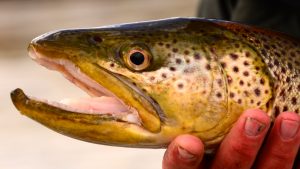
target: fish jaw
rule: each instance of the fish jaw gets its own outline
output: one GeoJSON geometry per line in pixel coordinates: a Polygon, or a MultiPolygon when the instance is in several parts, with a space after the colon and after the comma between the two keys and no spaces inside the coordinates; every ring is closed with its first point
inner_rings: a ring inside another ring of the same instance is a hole
{"type": "Polygon", "coordinates": [[[82,140],[95,143],[126,147],[164,147],[166,143],[159,141],[157,134],[150,132],[137,124],[124,121],[109,114],[92,114],[72,112],[61,108],[56,103],[56,106],[31,98],[25,95],[21,89],[16,89],[10,94],[14,104],[21,113],[27,116],[53,130],[65,135],[82,140]]]}
{"type": "Polygon", "coordinates": [[[110,73],[93,63],[81,62],[72,62],[66,59],[63,53],[49,50],[39,44],[34,40],[29,47],[29,53],[32,58],[39,63],[47,68],[59,71],[69,80],[81,88],[94,97],[98,97],[105,96],[113,98],[114,101],[120,102],[112,106],[120,106],[126,112],[109,112],[109,110],[104,110],[107,112],[98,112],[99,108],[92,110],[76,105],[76,101],[63,101],[64,104],[54,102],[43,101],[26,96],[21,89],[17,89],[11,93],[11,97],[14,104],[21,113],[58,132],[72,137],[91,142],[119,146],[142,147],[161,147],[167,144],[171,139],[165,137],[160,135],[162,128],[160,118],[157,113],[150,98],[134,90],[129,86],[125,84],[126,78],[110,73]],[[52,55],[57,58],[47,57],[44,55],[52,55]]]}

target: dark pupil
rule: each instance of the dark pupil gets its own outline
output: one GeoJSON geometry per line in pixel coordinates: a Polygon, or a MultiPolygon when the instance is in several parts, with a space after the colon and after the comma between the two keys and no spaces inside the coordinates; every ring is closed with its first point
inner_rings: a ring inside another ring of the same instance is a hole
{"type": "Polygon", "coordinates": [[[134,52],[136,53],[132,53],[130,57],[131,62],[136,65],[140,65],[144,62],[144,58],[145,59],[143,54],[140,52],[134,52]]]}

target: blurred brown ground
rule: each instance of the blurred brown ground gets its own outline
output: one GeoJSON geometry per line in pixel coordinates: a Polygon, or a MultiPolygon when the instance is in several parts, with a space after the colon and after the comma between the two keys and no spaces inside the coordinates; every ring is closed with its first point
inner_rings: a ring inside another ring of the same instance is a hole
{"type": "Polygon", "coordinates": [[[161,162],[164,150],[135,149],[104,146],[88,143],[69,138],[56,133],[27,118],[18,113],[11,103],[9,96],[10,91],[18,87],[24,89],[28,94],[53,100],[57,100],[67,97],[79,97],[86,94],[75,87],[57,73],[47,70],[33,62],[27,56],[26,48],[29,41],[36,36],[52,30],[75,27],[92,27],[120,23],[180,16],[195,16],[198,3],[197,0],[122,0],[87,0],[83,1],[79,0],[22,0],[0,1],[0,120],[0,169],[148,169],[161,168],[161,162]]]}

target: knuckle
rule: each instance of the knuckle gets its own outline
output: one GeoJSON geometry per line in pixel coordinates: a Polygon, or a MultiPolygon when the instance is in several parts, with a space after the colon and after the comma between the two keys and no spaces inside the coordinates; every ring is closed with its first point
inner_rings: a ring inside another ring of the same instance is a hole
{"type": "Polygon", "coordinates": [[[249,143],[245,142],[238,142],[234,144],[232,144],[231,148],[233,152],[237,154],[238,156],[248,159],[250,159],[256,156],[257,148],[257,147],[252,144],[248,142],[249,143]]]}
{"type": "Polygon", "coordinates": [[[294,156],[293,158],[294,154],[292,153],[286,152],[279,149],[273,149],[271,152],[271,158],[277,161],[287,162],[288,161],[291,159],[294,159],[294,156]]]}

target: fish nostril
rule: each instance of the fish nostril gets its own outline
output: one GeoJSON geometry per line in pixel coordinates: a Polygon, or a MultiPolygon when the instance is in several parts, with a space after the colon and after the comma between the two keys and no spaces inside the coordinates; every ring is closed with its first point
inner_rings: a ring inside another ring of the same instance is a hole
{"type": "Polygon", "coordinates": [[[95,35],[91,37],[91,41],[95,43],[96,44],[98,44],[102,42],[104,40],[99,36],[95,35]]]}

